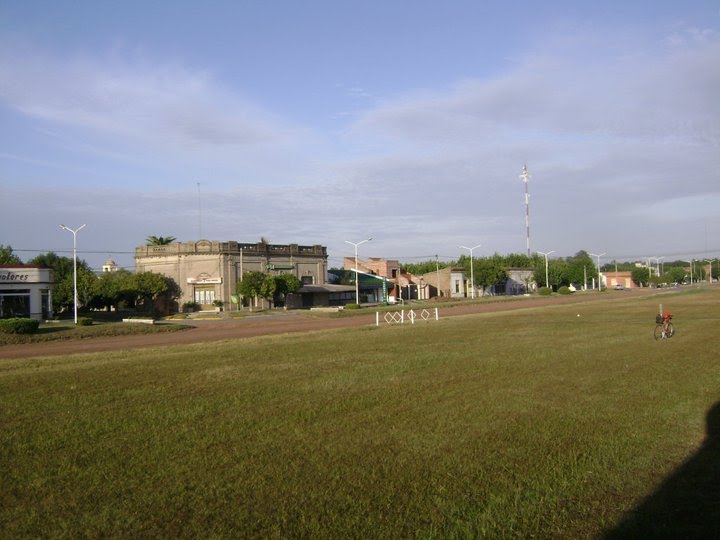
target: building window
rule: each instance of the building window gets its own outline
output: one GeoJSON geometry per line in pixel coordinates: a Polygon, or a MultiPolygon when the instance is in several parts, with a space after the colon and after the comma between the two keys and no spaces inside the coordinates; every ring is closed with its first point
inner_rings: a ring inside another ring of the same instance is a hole
{"type": "Polygon", "coordinates": [[[314,276],[310,275],[305,275],[301,277],[301,284],[304,285],[312,285],[314,282],[314,276]]]}
{"type": "Polygon", "coordinates": [[[26,317],[30,317],[30,289],[17,289],[0,293],[0,318],[26,317]]]}

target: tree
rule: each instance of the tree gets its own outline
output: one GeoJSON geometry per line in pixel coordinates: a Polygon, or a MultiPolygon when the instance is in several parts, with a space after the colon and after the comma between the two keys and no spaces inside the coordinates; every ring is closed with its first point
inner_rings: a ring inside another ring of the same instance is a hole
{"type": "Polygon", "coordinates": [[[169,278],[161,274],[146,271],[133,274],[130,280],[135,296],[135,305],[141,304],[146,311],[155,311],[154,301],[167,292],[170,287],[168,282],[169,278]]]}
{"type": "Polygon", "coordinates": [[[21,265],[22,263],[21,259],[13,253],[13,250],[11,246],[6,246],[0,243],[0,265],[21,265]]]}
{"type": "Polygon", "coordinates": [[[567,266],[567,275],[565,276],[566,282],[561,284],[565,285],[573,284],[578,285],[586,285],[586,281],[591,279],[592,275],[597,275],[597,269],[590,255],[586,251],[581,250],[572,257],[566,258],[567,266]]]}
{"type": "Polygon", "coordinates": [[[132,275],[128,270],[121,269],[115,272],[105,272],[101,274],[95,282],[91,304],[92,308],[103,309],[109,311],[113,308],[119,310],[123,302],[130,302],[134,301],[135,295],[133,290],[132,275]]]}
{"type": "Polygon", "coordinates": [[[491,258],[479,258],[474,261],[474,279],[475,285],[482,287],[484,293],[486,288],[494,286],[507,280],[507,273],[503,259],[497,255],[491,258]]]}
{"type": "Polygon", "coordinates": [[[634,267],[631,271],[631,277],[634,283],[639,286],[647,286],[649,283],[649,271],[647,268],[639,267],[634,267]]]}
{"type": "Polygon", "coordinates": [[[439,269],[447,268],[451,263],[435,260],[428,260],[430,261],[415,263],[405,263],[401,264],[401,271],[416,275],[422,275],[434,272],[439,269]]]}
{"type": "Polygon", "coordinates": [[[277,281],[275,276],[269,275],[265,275],[260,290],[260,296],[267,301],[272,304],[274,300],[277,290],[277,281]]]}
{"type": "Polygon", "coordinates": [[[252,298],[254,299],[256,308],[258,304],[257,300],[261,295],[262,286],[265,279],[265,274],[257,271],[252,271],[250,272],[245,272],[240,281],[237,282],[236,289],[243,297],[252,298]]]}
{"type": "MultiPolygon", "coordinates": [[[[52,294],[53,311],[60,312],[73,309],[74,304],[73,295],[73,258],[61,256],[51,252],[36,256],[27,263],[52,269],[54,283],[52,294]]],[[[96,278],[95,274],[84,260],[78,259],[77,264],[78,307],[90,303],[96,278]]]]}
{"type": "Polygon", "coordinates": [[[295,294],[302,286],[301,282],[294,274],[282,274],[275,276],[276,284],[276,296],[280,298],[283,304],[285,304],[288,294],[295,294]]]}
{"type": "Polygon", "coordinates": [[[156,236],[152,235],[147,237],[146,241],[147,245],[168,245],[176,241],[176,237],[172,236],[163,237],[161,236],[156,236]]]}

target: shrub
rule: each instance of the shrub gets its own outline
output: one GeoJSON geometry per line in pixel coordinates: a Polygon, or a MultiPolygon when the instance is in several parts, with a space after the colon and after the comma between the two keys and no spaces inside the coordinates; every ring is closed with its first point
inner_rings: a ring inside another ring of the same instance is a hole
{"type": "Polygon", "coordinates": [[[347,304],[344,306],[346,310],[347,309],[360,309],[361,306],[360,305],[355,303],[350,303],[352,304],[347,304]]]}
{"type": "Polygon", "coordinates": [[[563,286],[558,289],[558,293],[562,295],[567,295],[572,294],[572,291],[567,286],[563,286]]]}
{"type": "Polygon", "coordinates": [[[542,296],[550,296],[552,293],[552,289],[549,287],[542,287],[538,289],[538,294],[542,296]]]}
{"type": "Polygon", "coordinates": [[[0,332],[11,334],[33,334],[37,332],[40,323],[36,320],[28,318],[11,318],[0,320],[0,332]]]}
{"type": "Polygon", "coordinates": [[[197,302],[191,301],[187,302],[185,302],[182,306],[182,311],[185,313],[191,313],[199,310],[201,306],[197,302]]]}
{"type": "Polygon", "coordinates": [[[78,326],[91,326],[93,323],[93,319],[90,317],[79,317],[77,321],[78,326]]]}

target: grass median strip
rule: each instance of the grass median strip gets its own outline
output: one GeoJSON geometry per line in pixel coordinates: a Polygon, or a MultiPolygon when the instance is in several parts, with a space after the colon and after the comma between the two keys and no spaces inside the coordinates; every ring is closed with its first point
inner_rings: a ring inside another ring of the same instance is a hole
{"type": "Polygon", "coordinates": [[[450,318],[431,324],[350,329],[128,352],[0,362],[0,462],[4,473],[0,482],[0,528],[11,537],[46,536],[470,537],[595,536],[608,529],[702,447],[706,434],[705,415],[720,400],[715,309],[720,293],[711,288],[696,294],[675,294],[663,300],[676,315],[678,334],[671,340],[656,343],[652,336],[655,302],[642,299],[450,318]]]}

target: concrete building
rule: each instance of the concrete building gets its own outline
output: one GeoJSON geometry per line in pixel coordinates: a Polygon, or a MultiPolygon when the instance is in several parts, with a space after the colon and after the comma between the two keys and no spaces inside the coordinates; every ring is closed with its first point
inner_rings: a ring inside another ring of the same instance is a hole
{"type": "Polygon", "coordinates": [[[621,287],[626,289],[635,288],[636,286],[632,279],[632,275],[630,271],[620,271],[616,272],[602,272],[601,274],[604,288],[610,288],[621,287]]]}
{"type": "Polygon", "coordinates": [[[52,312],[52,271],[47,268],[29,265],[1,265],[0,270],[0,318],[24,317],[31,318],[41,321],[49,319],[52,312]]]}
{"type": "Polygon", "coordinates": [[[446,298],[463,298],[467,296],[467,281],[465,275],[465,270],[461,268],[446,267],[437,271],[427,273],[420,277],[427,288],[426,298],[432,298],[438,296],[446,298]]]}
{"type": "Polygon", "coordinates": [[[303,285],[325,285],[327,268],[327,248],[319,245],[308,246],[295,244],[277,245],[264,242],[253,243],[225,242],[201,240],[192,242],[178,242],[165,245],[146,245],[135,247],[135,266],[137,272],[151,271],[171,277],[183,291],[179,303],[195,302],[205,310],[214,309],[214,301],[221,301],[228,309],[232,309],[233,300],[237,301],[236,284],[244,273],[254,271],[277,275],[283,273],[290,273],[296,276],[303,285]]]}

